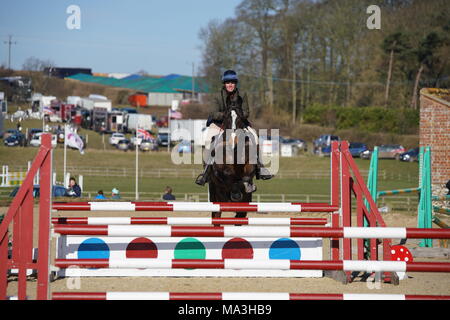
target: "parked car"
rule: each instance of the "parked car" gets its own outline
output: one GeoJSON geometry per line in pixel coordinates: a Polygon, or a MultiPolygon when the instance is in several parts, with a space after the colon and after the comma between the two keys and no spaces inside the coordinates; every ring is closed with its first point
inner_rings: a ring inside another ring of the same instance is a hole
{"type": "Polygon", "coordinates": [[[400,158],[400,154],[404,153],[406,151],[404,147],[400,145],[396,144],[389,144],[387,145],[383,145],[379,147],[379,158],[385,158],[398,159],[400,158]]]}
{"type": "Polygon", "coordinates": [[[21,133],[19,130],[15,129],[9,129],[5,131],[3,135],[3,139],[5,139],[12,135],[22,134],[21,133]]]}
{"type": "MultiPolygon", "coordinates": [[[[39,147],[41,144],[41,137],[43,133],[44,132],[39,132],[35,134],[34,134],[29,142],[29,145],[35,147],[39,147]]],[[[52,135],[52,139],[51,144],[53,148],[57,146],[57,137],[56,135],[52,135]]]]}
{"type": "Polygon", "coordinates": [[[286,144],[294,146],[292,147],[295,148],[296,148],[301,151],[307,151],[307,143],[303,139],[287,138],[283,138],[281,141],[282,144],[286,144]]]}
{"type": "Polygon", "coordinates": [[[109,139],[109,143],[112,145],[116,145],[119,141],[125,139],[125,135],[122,133],[113,133],[109,139]]]}
{"type": "Polygon", "coordinates": [[[121,139],[116,145],[117,149],[125,151],[128,151],[130,149],[131,145],[130,140],[128,139],[121,139]]]}
{"type": "MultiPolygon", "coordinates": [[[[404,153],[406,151],[404,147],[400,145],[396,144],[385,144],[387,145],[382,145],[378,147],[378,158],[381,159],[400,159],[400,154],[404,153]]],[[[360,156],[363,159],[370,159],[371,157],[372,151],[367,150],[363,152],[362,152],[360,156]]]]}
{"type": "Polygon", "coordinates": [[[12,147],[21,146],[22,148],[25,144],[25,136],[22,134],[14,134],[9,136],[7,136],[9,137],[3,140],[5,145],[5,146],[12,147]]]}
{"type": "Polygon", "coordinates": [[[321,148],[320,149],[318,153],[320,154],[318,155],[325,156],[330,156],[331,152],[331,145],[327,146],[325,146],[321,148]]]}
{"type": "Polygon", "coordinates": [[[178,153],[191,153],[192,151],[191,142],[186,140],[182,140],[177,146],[177,149],[178,153]]]}
{"type": "Polygon", "coordinates": [[[419,162],[419,155],[420,149],[418,148],[413,148],[404,153],[400,154],[399,160],[402,161],[412,162],[415,161],[419,162]]]}
{"type": "Polygon", "coordinates": [[[157,140],[142,140],[141,144],[139,145],[139,149],[142,151],[153,151],[158,150],[158,145],[156,141],[157,140]]]}
{"type": "Polygon", "coordinates": [[[27,138],[28,144],[33,136],[34,135],[38,133],[42,132],[42,129],[37,128],[33,128],[29,130],[28,133],[28,134],[27,138]]]}
{"type": "Polygon", "coordinates": [[[9,135],[4,141],[5,146],[13,147],[14,146],[24,146],[25,144],[25,136],[22,134],[21,133],[17,134],[9,135]]]}
{"type": "Polygon", "coordinates": [[[158,133],[157,137],[157,141],[159,146],[166,146],[167,148],[169,141],[169,134],[167,133],[158,133]]]}
{"type": "Polygon", "coordinates": [[[57,138],[57,143],[61,143],[60,144],[64,143],[65,137],[65,133],[64,129],[58,129],[60,130],[56,130],[55,134],[57,138]]]}
{"type": "MultiPolygon", "coordinates": [[[[52,196],[53,198],[60,197],[68,197],[67,189],[63,186],[55,185],[53,185],[52,192],[52,196]]],[[[40,186],[38,185],[34,185],[33,188],[33,197],[36,198],[40,196],[40,186]]],[[[19,187],[15,187],[12,191],[9,196],[10,197],[15,197],[19,189],[19,187]]]]}
{"type": "Polygon", "coordinates": [[[313,141],[313,153],[315,153],[316,154],[324,151],[323,148],[326,147],[331,146],[331,141],[340,141],[340,140],[339,136],[331,135],[321,135],[319,138],[313,141]]]}
{"type": "Polygon", "coordinates": [[[367,147],[364,143],[355,142],[349,144],[349,151],[353,157],[359,157],[361,158],[362,153],[369,149],[367,147]]]}

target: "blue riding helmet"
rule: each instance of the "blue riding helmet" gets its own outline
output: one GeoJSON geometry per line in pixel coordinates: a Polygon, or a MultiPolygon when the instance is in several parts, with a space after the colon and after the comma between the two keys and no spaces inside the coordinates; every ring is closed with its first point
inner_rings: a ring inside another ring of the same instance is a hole
{"type": "Polygon", "coordinates": [[[225,71],[222,77],[222,82],[224,83],[230,81],[238,82],[238,78],[237,73],[233,70],[229,70],[225,71]]]}

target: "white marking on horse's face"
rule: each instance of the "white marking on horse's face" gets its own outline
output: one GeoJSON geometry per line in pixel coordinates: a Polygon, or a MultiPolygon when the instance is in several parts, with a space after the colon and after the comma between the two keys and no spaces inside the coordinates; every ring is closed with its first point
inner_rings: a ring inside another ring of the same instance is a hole
{"type": "Polygon", "coordinates": [[[237,115],[235,111],[233,110],[231,111],[232,121],[232,128],[230,129],[235,130],[236,130],[236,123],[237,115]]]}

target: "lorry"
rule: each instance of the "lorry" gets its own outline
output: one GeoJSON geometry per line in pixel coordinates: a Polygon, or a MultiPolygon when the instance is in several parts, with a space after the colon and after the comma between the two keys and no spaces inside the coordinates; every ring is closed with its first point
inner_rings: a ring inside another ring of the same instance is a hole
{"type": "Polygon", "coordinates": [[[100,99],[96,98],[82,97],[80,103],[81,107],[87,110],[92,110],[97,107],[106,108],[108,112],[111,112],[112,108],[112,102],[109,100],[100,99]]]}
{"type": "Polygon", "coordinates": [[[180,141],[185,140],[190,141],[194,143],[194,145],[204,145],[204,137],[203,137],[206,127],[207,119],[182,119],[178,120],[172,119],[169,124],[170,138],[171,141],[180,141]]]}
{"type": "Polygon", "coordinates": [[[123,130],[124,120],[124,114],[122,111],[118,110],[114,110],[109,113],[108,114],[108,125],[109,131],[114,132],[120,132],[123,130]]]}
{"type": "Polygon", "coordinates": [[[34,93],[31,98],[31,106],[32,112],[37,112],[42,113],[49,112],[51,109],[51,105],[52,101],[58,99],[54,96],[43,96],[42,94],[38,93],[34,93]]]}
{"type": "Polygon", "coordinates": [[[8,110],[7,105],[7,99],[6,101],[4,92],[0,92],[0,113],[5,114],[6,114],[8,110]]]}
{"type": "Polygon", "coordinates": [[[154,117],[152,115],[144,114],[138,114],[128,113],[125,117],[125,124],[123,130],[125,133],[128,132],[135,132],[137,129],[152,130],[152,128],[155,123],[154,117]]]}
{"type": "Polygon", "coordinates": [[[101,133],[105,133],[109,131],[108,128],[108,112],[107,108],[101,107],[94,107],[92,113],[92,129],[97,132],[101,133]]]}

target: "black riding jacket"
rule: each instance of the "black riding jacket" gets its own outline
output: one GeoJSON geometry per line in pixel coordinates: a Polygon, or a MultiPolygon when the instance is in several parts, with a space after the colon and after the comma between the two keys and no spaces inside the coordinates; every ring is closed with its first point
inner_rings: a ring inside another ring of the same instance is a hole
{"type": "Polygon", "coordinates": [[[212,122],[217,124],[221,124],[223,120],[224,113],[234,108],[238,109],[241,113],[244,118],[248,120],[249,114],[249,108],[247,94],[245,93],[241,94],[237,88],[233,93],[229,94],[224,87],[220,92],[214,96],[213,101],[211,105],[211,110],[210,115],[208,121],[208,125],[212,122]]]}

